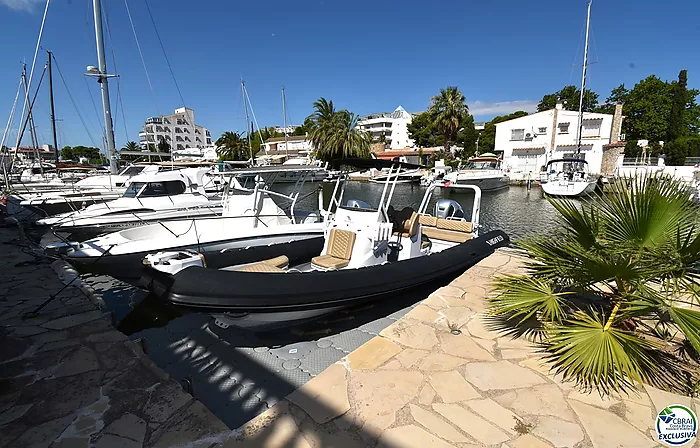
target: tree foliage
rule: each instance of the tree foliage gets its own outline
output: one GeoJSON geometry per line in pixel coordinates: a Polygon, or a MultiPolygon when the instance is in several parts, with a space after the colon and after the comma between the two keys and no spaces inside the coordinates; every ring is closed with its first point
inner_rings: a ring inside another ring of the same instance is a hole
{"type": "Polygon", "coordinates": [[[667,141],[673,141],[688,134],[688,127],[686,121],[687,117],[685,111],[688,101],[687,76],[687,70],[681,70],[679,74],[678,81],[672,88],[672,94],[670,115],[667,136],[667,141]]]}
{"type": "MultiPolygon", "coordinates": [[[[121,149],[120,151],[141,151],[140,146],[136,142],[132,141],[128,141],[121,149]]],[[[119,160],[130,161],[137,159],[140,156],[133,155],[123,154],[119,153],[119,160]]]]}
{"type": "Polygon", "coordinates": [[[248,160],[250,158],[250,154],[247,142],[238,132],[226,131],[215,142],[217,154],[221,160],[240,161],[248,160]]]}
{"type": "Polygon", "coordinates": [[[80,158],[84,158],[88,159],[88,163],[103,163],[106,159],[99,148],[79,145],[77,146],[64,146],[61,150],[61,159],[65,161],[69,160],[77,162],[80,158]]]}
{"type": "Polygon", "coordinates": [[[159,152],[166,153],[170,153],[171,151],[171,146],[162,136],[157,146],[158,153],[159,152]]]}
{"type": "Polygon", "coordinates": [[[315,111],[307,119],[309,126],[309,139],[315,148],[315,155],[319,160],[326,161],[349,157],[369,157],[370,151],[371,137],[369,133],[363,132],[357,127],[359,117],[353,113],[346,110],[337,111],[332,102],[322,97],[313,103],[315,111]]]}
{"type": "Polygon", "coordinates": [[[695,266],[700,260],[700,229],[698,225],[699,212],[682,181],[666,176],[644,176],[613,183],[613,194],[593,198],[583,203],[549,199],[559,214],[560,230],[519,243],[530,253],[526,274],[501,276],[495,282],[497,294],[489,303],[492,325],[513,335],[526,335],[538,341],[548,363],[556,373],[586,389],[596,389],[602,393],[626,389],[643,382],[688,392],[698,383],[687,363],[677,359],[675,354],[685,349],[696,361],[700,347],[700,311],[688,306],[700,304],[700,276],[695,266]]]}
{"type": "MultiPolygon", "coordinates": [[[[555,108],[557,102],[561,101],[565,110],[579,111],[580,89],[572,85],[564,87],[556,93],[544,95],[542,99],[537,106],[537,111],[539,112],[555,108]]],[[[583,110],[590,112],[594,111],[598,104],[598,94],[589,89],[585,89],[583,105],[583,110]]]]}
{"type": "Polygon", "coordinates": [[[465,97],[459,89],[455,86],[449,86],[446,88],[441,88],[440,93],[431,99],[431,104],[428,110],[431,120],[436,130],[443,136],[445,151],[449,151],[451,144],[456,141],[457,134],[463,127],[466,123],[469,115],[465,97]]]}
{"type": "Polygon", "coordinates": [[[414,144],[420,148],[441,146],[444,142],[443,136],[438,132],[429,112],[423,112],[423,113],[416,115],[407,126],[410,138],[414,140],[414,144]]]}

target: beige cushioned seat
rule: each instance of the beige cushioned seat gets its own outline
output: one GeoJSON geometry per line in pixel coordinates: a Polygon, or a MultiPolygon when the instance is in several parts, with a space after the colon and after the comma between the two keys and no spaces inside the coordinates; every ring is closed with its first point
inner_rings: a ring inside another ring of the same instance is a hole
{"type": "Polygon", "coordinates": [[[422,234],[430,238],[446,241],[461,243],[473,238],[472,234],[473,226],[471,222],[459,221],[433,217],[428,215],[421,215],[419,219],[422,226],[422,234]]]}
{"type": "Polygon", "coordinates": [[[329,269],[339,269],[348,265],[351,257],[356,236],[355,232],[334,228],[330,232],[326,254],[312,258],[313,265],[329,269]]]}
{"type": "Polygon", "coordinates": [[[404,238],[409,238],[417,234],[419,222],[419,215],[414,212],[408,220],[404,221],[403,226],[400,232],[394,232],[394,236],[400,236],[404,238]]]}
{"type": "Polygon", "coordinates": [[[289,260],[287,256],[282,255],[271,259],[265,260],[236,269],[236,271],[245,272],[270,273],[271,272],[284,272],[283,268],[287,266],[289,262],[289,260]]]}

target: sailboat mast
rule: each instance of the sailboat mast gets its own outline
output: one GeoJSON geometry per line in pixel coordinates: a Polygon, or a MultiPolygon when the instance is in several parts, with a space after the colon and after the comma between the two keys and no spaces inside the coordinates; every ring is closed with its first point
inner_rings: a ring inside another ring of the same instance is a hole
{"type": "Polygon", "coordinates": [[[53,93],[52,74],[52,52],[47,50],[47,60],[49,89],[50,103],[50,112],[52,128],[52,132],[55,155],[55,161],[57,165],[59,162],[59,150],[57,142],[57,138],[55,118],[54,97],[53,93]]]}
{"type": "Polygon", "coordinates": [[[118,169],[115,151],[115,142],[111,112],[111,106],[109,94],[107,70],[102,26],[101,0],[93,0],[93,4],[98,65],[99,74],[97,75],[101,88],[101,92],[103,107],[105,136],[107,154],[110,161],[110,170],[111,174],[118,174],[118,169]]]}
{"type": "Polygon", "coordinates": [[[247,95],[246,96],[245,84],[243,79],[241,79],[241,85],[245,115],[246,127],[246,132],[248,136],[248,142],[250,154],[251,165],[254,165],[253,151],[252,150],[251,134],[249,126],[249,120],[247,103],[246,99],[247,95]]]}
{"type": "Polygon", "coordinates": [[[582,80],[580,94],[578,119],[577,154],[580,154],[581,149],[583,122],[583,105],[586,82],[587,63],[589,39],[590,19],[591,8],[592,0],[589,0],[587,10],[587,17],[585,41],[582,74],[582,80]]]}
{"type": "Polygon", "coordinates": [[[288,158],[288,139],[287,128],[286,115],[287,117],[286,108],[286,104],[285,89],[286,88],[282,87],[282,93],[283,115],[284,134],[285,142],[285,156],[287,160],[288,158]]]}

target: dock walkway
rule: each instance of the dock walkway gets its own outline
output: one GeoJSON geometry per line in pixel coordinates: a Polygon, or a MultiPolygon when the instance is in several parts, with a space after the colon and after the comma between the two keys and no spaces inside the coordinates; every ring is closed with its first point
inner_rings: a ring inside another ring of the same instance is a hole
{"type": "Polygon", "coordinates": [[[487,446],[504,448],[545,447],[658,447],[654,426],[657,413],[670,404],[682,404],[700,412],[700,401],[647,387],[631,395],[600,397],[597,392],[583,393],[552,375],[542,363],[534,347],[527,342],[502,336],[486,328],[483,318],[490,281],[495,274],[522,272],[522,258],[512,252],[500,250],[446,286],[436,291],[402,318],[240,429],[237,439],[224,442],[225,447],[291,447],[304,448],[331,447],[434,448],[487,446]]]}
{"type": "Polygon", "coordinates": [[[224,424],[144,355],[137,341],[131,341],[113,327],[109,314],[103,312],[76,288],[69,287],[46,305],[36,317],[25,318],[26,313],[33,311],[64,286],[46,260],[36,259],[29,248],[18,245],[16,229],[0,228],[0,349],[0,447],[166,447],[178,445],[209,446],[215,443],[219,435],[231,432],[224,424]]]}

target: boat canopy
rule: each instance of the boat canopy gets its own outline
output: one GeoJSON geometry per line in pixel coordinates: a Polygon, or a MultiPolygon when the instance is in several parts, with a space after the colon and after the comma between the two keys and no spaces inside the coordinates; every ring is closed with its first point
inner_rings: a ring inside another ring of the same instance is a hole
{"type": "Polygon", "coordinates": [[[548,161],[546,165],[548,166],[555,163],[563,162],[572,163],[570,162],[577,163],[583,163],[587,164],[586,160],[584,159],[570,158],[563,158],[561,159],[555,159],[548,161]]]}
{"type": "Polygon", "coordinates": [[[348,166],[363,170],[374,168],[379,169],[397,167],[411,169],[419,169],[425,167],[422,165],[391,160],[364,158],[345,158],[334,160],[332,163],[334,169],[339,169],[343,166],[348,166]]]}

